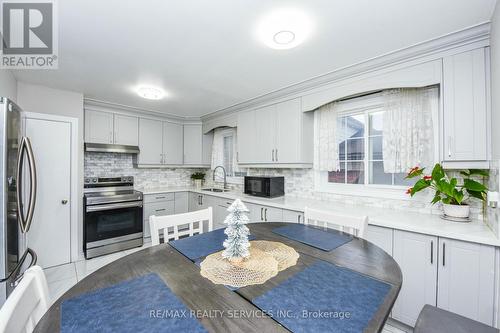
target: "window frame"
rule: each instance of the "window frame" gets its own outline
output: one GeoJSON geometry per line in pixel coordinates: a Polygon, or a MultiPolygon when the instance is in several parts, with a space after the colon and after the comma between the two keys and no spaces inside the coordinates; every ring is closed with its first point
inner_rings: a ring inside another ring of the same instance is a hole
{"type": "MultiPolygon", "coordinates": [[[[237,130],[232,128],[226,128],[228,129],[224,129],[221,131],[222,141],[222,145],[221,149],[224,151],[224,140],[227,137],[232,137],[233,142],[232,147],[233,150],[231,156],[233,156],[232,163],[233,173],[237,169],[241,171],[237,164],[234,163],[235,159],[234,158],[236,152],[234,148],[237,143],[235,140],[237,140],[237,130]]],[[[227,176],[226,174],[226,180],[228,184],[233,184],[242,185],[244,182],[244,176],[227,176]]],[[[216,175],[216,181],[223,181],[222,177],[217,177],[216,175]]],[[[223,155],[224,156],[225,156],[224,152],[223,155]]]]}
{"type": "MultiPolygon", "coordinates": [[[[369,113],[384,111],[383,107],[382,92],[370,95],[364,96],[344,101],[338,103],[339,108],[338,113],[340,117],[363,114],[365,122],[364,137],[364,157],[363,161],[364,169],[364,184],[332,183],[328,181],[328,172],[315,170],[314,173],[314,183],[315,191],[334,194],[364,196],[372,197],[374,196],[384,198],[410,200],[410,198],[405,192],[408,186],[400,185],[374,184],[369,183],[370,162],[377,161],[370,159],[369,140],[370,136],[369,131],[369,113]]],[[[434,138],[434,161],[439,161],[439,117],[440,101],[438,100],[432,103],[432,111],[434,138]]],[[[318,124],[315,116],[315,133],[317,133],[318,124]]],[[[428,200],[427,196],[422,196],[422,200],[428,200]]],[[[340,163],[349,162],[346,155],[346,160],[340,163]]],[[[394,174],[392,174],[392,183],[394,183],[394,174]]]]}

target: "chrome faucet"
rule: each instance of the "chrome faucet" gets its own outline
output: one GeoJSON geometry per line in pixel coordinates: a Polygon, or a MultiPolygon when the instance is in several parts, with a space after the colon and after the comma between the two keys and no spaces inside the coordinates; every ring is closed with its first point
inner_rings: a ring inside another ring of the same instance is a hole
{"type": "Polygon", "coordinates": [[[226,189],[227,188],[227,184],[226,171],[224,167],[219,165],[220,166],[216,166],[213,171],[213,180],[215,183],[215,173],[218,168],[221,168],[223,170],[224,180],[224,187],[222,188],[226,189]]]}

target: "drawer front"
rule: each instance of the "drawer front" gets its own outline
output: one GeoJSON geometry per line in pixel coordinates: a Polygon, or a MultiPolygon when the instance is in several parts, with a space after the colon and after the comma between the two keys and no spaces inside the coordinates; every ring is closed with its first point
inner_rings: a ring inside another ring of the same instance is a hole
{"type": "Polygon", "coordinates": [[[175,197],[175,194],[173,193],[161,193],[159,194],[155,194],[145,195],[144,198],[144,202],[145,204],[150,203],[162,202],[167,201],[173,201],[175,197]]]}
{"type": "Polygon", "coordinates": [[[145,203],[144,208],[144,219],[145,221],[149,221],[149,217],[153,215],[158,216],[170,215],[175,213],[175,208],[174,201],[167,201],[165,202],[164,202],[145,203]]]}

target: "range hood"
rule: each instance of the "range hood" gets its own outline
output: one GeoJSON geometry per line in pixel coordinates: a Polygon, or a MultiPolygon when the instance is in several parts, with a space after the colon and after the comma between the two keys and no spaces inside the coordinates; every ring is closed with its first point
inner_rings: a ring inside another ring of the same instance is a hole
{"type": "Polygon", "coordinates": [[[123,145],[115,144],[107,144],[89,143],[85,143],[85,151],[88,152],[104,152],[121,153],[138,154],[140,151],[138,146],[123,145]]]}

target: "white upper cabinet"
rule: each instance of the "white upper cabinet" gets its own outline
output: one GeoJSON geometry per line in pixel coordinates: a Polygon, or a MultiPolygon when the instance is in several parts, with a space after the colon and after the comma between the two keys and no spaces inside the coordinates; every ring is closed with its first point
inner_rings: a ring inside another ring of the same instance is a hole
{"type": "Polygon", "coordinates": [[[138,139],[139,122],[138,117],[116,114],[114,116],[114,143],[124,145],[138,146],[138,139]]]}
{"type": "Polygon", "coordinates": [[[254,158],[254,163],[265,163],[269,164],[274,162],[274,158],[276,129],[276,105],[272,105],[266,107],[260,108],[254,111],[255,113],[255,124],[254,131],[255,139],[253,149],[255,149],[254,158]]]}
{"type": "MultiPolygon", "coordinates": [[[[289,129],[301,129],[301,117],[302,113],[300,99],[294,99],[276,105],[275,115],[276,121],[275,151],[274,158],[275,162],[282,163],[295,163],[301,159],[300,153],[301,137],[301,131],[293,131],[289,129]]],[[[313,135],[312,130],[310,135],[313,135]]]]}
{"type": "Polygon", "coordinates": [[[113,142],[113,113],[97,111],[89,110],[85,110],[85,142],[89,143],[112,144],[113,142]]]}
{"type": "Polygon", "coordinates": [[[443,161],[447,162],[464,161],[469,162],[488,161],[488,126],[487,122],[488,112],[487,94],[488,90],[487,61],[487,48],[481,48],[443,58],[443,117],[444,123],[443,144],[443,161]]]}
{"type": "Polygon", "coordinates": [[[203,140],[202,129],[202,124],[184,124],[184,164],[197,165],[201,165],[202,163],[203,140]]]}
{"type": "Polygon", "coordinates": [[[239,164],[249,164],[254,162],[256,158],[256,144],[254,140],[256,136],[255,123],[255,111],[248,111],[244,112],[239,112],[238,115],[237,138],[237,143],[238,147],[237,158],[239,164]]]}
{"type": "Polygon", "coordinates": [[[195,166],[207,166],[211,164],[211,156],[213,140],[213,132],[207,134],[203,134],[202,125],[200,124],[184,124],[184,165],[195,166]]]}
{"type": "Polygon", "coordinates": [[[112,144],[116,144],[138,146],[138,117],[112,113],[108,112],[89,110],[85,110],[85,142],[90,143],[112,144]]]}
{"type": "Polygon", "coordinates": [[[414,326],[420,312],[425,304],[436,305],[437,273],[437,255],[438,237],[397,230],[394,230],[394,240],[393,257],[399,265],[402,271],[403,281],[402,287],[392,311],[392,317],[410,326],[414,326]]]}
{"type": "Polygon", "coordinates": [[[163,139],[163,122],[161,121],[141,118],[139,121],[139,145],[140,153],[138,154],[137,161],[139,165],[158,165],[163,164],[163,149],[162,145],[163,139]]]}
{"type": "Polygon", "coordinates": [[[238,163],[244,166],[267,167],[308,167],[312,166],[313,138],[313,113],[302,113],[301,102],[301,97],[250,111],[242,112],[238,115],[238,163]]]}
{"type": "Polygon", "coordinates": [[[484,323],[491,326],[493,322],[495,298],[495,248],[491,246],[460,241],[443,238],[439,238],[439,245],[438,291],[437,306],[441,308],[484,323]]]}
{"type": "Polygon", "coordinates": [[[163,122],[163,164],[174,165],[183,165],[183,125],[174,123],[167,122],[163,122]]]}

